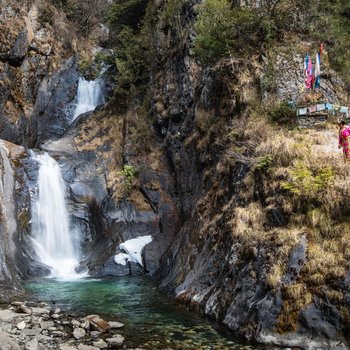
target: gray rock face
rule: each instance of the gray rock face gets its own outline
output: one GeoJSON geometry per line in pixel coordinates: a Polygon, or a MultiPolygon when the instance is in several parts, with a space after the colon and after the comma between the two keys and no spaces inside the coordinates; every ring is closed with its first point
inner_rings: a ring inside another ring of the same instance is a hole
{"type": "Polygon", "coordinates": [[[73,57],[62,63],[60,69],[52,75],[44,78],[39,86],[35,104],[30,118],[31,122],[30,126],[31,136],[30,145],[38,145],[49,139],[54,139],[62,136],[69,126],[74,109],[73,103],[75,98],[78,79],[77,66],[73,57]]]}
{"type": "Polygon", "coordinates": [[[21,206],[25,204],[17,200],[16,191],[22,189],[24,193],[24,198],[28,194],[24,187],[24,178],[17,177],[16,166],[21,158],[25,157],[25,153],[24,149],[0,140],[0,232],[2,244],[1,243],[0,266],[0,280],[2,283],[1,296],[5,301],[10,297],[11,293],[6,292],[7,288],[14,290],[20,290],[19,282],[21,274],[19,257],[20,249],[18,242],[19,232],[20,232],[19,221],[21,210],[25,214],[26,208],[21,206]]]}

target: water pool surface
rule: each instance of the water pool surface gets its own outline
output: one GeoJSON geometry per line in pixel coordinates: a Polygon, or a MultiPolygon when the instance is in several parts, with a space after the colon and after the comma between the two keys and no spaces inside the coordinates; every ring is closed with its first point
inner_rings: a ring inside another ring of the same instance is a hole
{"type": "Polygon", "coordinates": [[[25,286],[31,300],[45,301],[65,311],[69,310],[78,314],[98,314],[108,320],[117,320],[125,324],[125,327],[118,332],[124,336],[127,346],[140,346],[146,349],[164,349],[168,348],[179,349],[215,349],[219,350],[232,349],[268,349],[265,347],[256,345],[246,344],[234,339],[232,334],[227,332],[227,330],[195,313],[189,311],[178,305],[171,299],[160,293],[152,281],[146,278],[130,276],[104,279],[94,279],[88,278],[72,281],[63,281],[52,279],[45,279],[28,282],[25,286]]]}

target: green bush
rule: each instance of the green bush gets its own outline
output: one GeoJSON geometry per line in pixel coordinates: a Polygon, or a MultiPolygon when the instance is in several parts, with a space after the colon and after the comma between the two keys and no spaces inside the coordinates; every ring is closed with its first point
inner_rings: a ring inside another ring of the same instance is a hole
{"type": "Polygon", "coordinates": [[[288,125],[290,126],[295,124],[296,120],[296,111],[292,108],[285,102],[281,102],[281,103],[276,104],[268,111],[268,115],[271,121],[276,123],[280,125],[288,125]]]}
{"type": "Polygon", "coordinates": [[[135,178],[136,178],[138,172],[136,170],[132,165],[124,165],[122,170],[118,173],[121,175],[123,175],[125,180],[124,181],[126,188],[130,190],[133,187],[135,178]]]}
{"type": "Polygon", "coordinates": [[[117,37],[119,43],[115,53],[116,57],[115,62],[117,68],[116,85],[116,93],[123,95],[131,95],[136,93],[144,84],[148,78],[148,48],[143,36],[140,34],[137,35],[131,27],[125,26],[120,32],[117,37]]]}
{"type": "Polygon", "coordinates": [[[259,19],[253,9],[246,7],[232,7],[229,1],[225,0],[206,0],[201,4],[197,5],[197,20],[195,25],[195,29],[197,34],[194,45],[193,51],[201,63],[208,64],[212,64],[221,58],[229,55],[232,51],[236,54],[240,51],[247,50],[253,43],[257,43],[259,35],[259,19]]]}
{"type": "Polygon", "coordinates": [[[271,166],[273,159],[271,155],[266,155],[264,156],[259,158],[257,163],[255,167],[256,170],[261,171],[265,171],[271,166]]]}
{"type": "Polygon", "coordinates": [[[120,1],[114,2],[110,5],[108,12],[107,19],[109,23],[115,30],[119,30],[125,26],[132,27],[133,29],[137,29],[144,14],[146,9],[147,1],[145,0],[124,0],[120,1]]]}
{"type": "Polygon", "coordinates": [[[299,160],[289,172],[290,177],[290,181],[282,183],[282,188],[287,190],[296,195],[306,197],[313,197],[319,193],[323,189],[325,189],[328,184],[334,180],[334,174],[331,166],[323,167],[313,171],[309,168],[302,162],[299,160]]]}

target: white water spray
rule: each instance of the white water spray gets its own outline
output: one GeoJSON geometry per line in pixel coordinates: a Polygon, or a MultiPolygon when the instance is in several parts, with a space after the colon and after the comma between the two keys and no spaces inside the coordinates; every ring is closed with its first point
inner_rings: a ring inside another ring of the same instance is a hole
{"type": "Polygon", "coordinates": [[[68,212],[65,201],[65,197],[66,191],[60,168],[58,163],[46,153],[34,157],[40,164],[38,179],[38,196],[34,202],[32,208],[32,227],[34,246],[39,259],[51,269],[51,277],[67,279],[72,279],[82,277],[75,272],[75,267],[77,267],[79,260],[79,240],[74,232],[70,230],[70,221],[68,212]]]}
{"type": "Polygon", "coordinates": [[[79,115],[93,110],[99,105],[104,103],[103,88],[103,80],[99,78],[99,79],[89,81],[82,77],[79,78],[77,95],[77,99],[75,112],[73,116],[72,121],[74,121],[79,115]]]}

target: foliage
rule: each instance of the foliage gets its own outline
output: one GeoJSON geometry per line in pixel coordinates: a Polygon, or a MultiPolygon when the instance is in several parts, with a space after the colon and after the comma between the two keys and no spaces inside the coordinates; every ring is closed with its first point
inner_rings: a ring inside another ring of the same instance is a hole
{"type": "Polygon", "coordinates": [[[128,164],[124,165],[122,170],[119,173],[120,176],[121,174],[124,178],[124,182],[127,189],[131,190],[134,184],[134,181],[137,175],[137,171],[136,170],[132,165],[126,165],[128,164]]]}
{"type": "Polygon", "coordinates": [[[197,21],[195,25],[195,29],[197,34],[194,45],[194,53],[201,62],[207,64],[214,63],[219,59],[230,54],[233,51],[239,51],[250,46],[258,41],[258,36],[259,20],[253,9],[246,7],[238,8],[232,7],[227,0],[207,0],[201,4],[197,5],[197,21]]]}
{"type": "Polygon", "coordinates": [[[74,22],[78,25],[79,29],[83,35],[87,36],[95,26],[99,23],[103,22],[103,20],[106,15],[109,4],[109,0],[52,0],[53,4],[58,8],[66,13],[68,19],[74,22]]]}
{"type": "Polygon", "coordinates": [[[249,53],[263,48],[274,40],[278,39],[284,31],[292,28],[295,21],[294,15],[298,8],[297,6],[298,0],[265,0],[258,2],[257,6],[248,6],[238,5],[231,1],[227,0],[206,0],[197,6],[197,21],[195,27],[197,34],[195,42],[194,53],[202,64],[213,64],[223,57],[227,57],[234,53],[236,55],[239,53],[249,53]]]}
{"type": "Polygon", "coordinates": [[[119,44],[116,53],[116,57],[115,61],[118,72],[116,79],[116,91],[118,94],[125,95],[135,94],[137,90],[137,87],[141,86],[148,79],[148,70],[147,53],[148,49],[142,35],[137,35],[131,27],[125,26],[120,32],[117,37],[119,44]]]}
{"type": "Polygon", "coordinates": [[[294,166],[289,172],[291,178],[289,182],[283,182],[282,187],[290,192],[299,196],[312,197],[316,194],[318,194],[321,190],[326,188],[329,183],[333,181],[334,177],[333,171],[331,166],[323,167],[320,168],[315,171],[313,171],[308,167],[301,161],[297,161],[294,166]]]}
{"type": "Polygon", "coordinates": [[[270,154],[259,158],[258,161],[258,162],[255,167],[256,170],[260,171],[264,171],[268,169],[271,165],[273,160],[272,154],[271,156],[270,154]]]}
{"type": "Polygon", "coordinates": [[[124,26],[129,26],[136,30],[140,22],[140,21],[144,14],[147,1],[143,0],[131,0],[125,1],[121,1],[113,2],[108,10],[107,19],[110,25],[116,30],[120,30],[124,26]]]}
{"type": "Polygon", "coordinates": [[[294,125],[296,120],[296,111],[288,105],[289,104],[285,102],[281,102],[276,104],[268,111],[268,115],[271,120],[272,121],[278,124],[283,125],[294,125]]]}
{"type": "Polygon", "coordinates": [[[170,26],[176,22],[176,20],[180,14],[181,9],[185,1],[183,0],[170,0],[168,1],[167,1],[165,6],[161,14],[160,18],[166,23],[170,26]]]}

